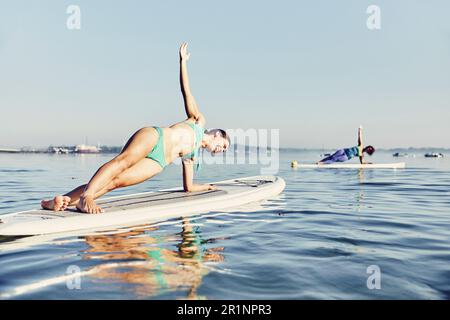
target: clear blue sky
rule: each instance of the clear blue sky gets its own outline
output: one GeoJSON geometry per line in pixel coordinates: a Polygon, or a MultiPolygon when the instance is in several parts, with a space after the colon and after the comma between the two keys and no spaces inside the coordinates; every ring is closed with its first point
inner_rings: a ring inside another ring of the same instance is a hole
{"type": "Polygon", "coordinates": [[[84,142],[86,135],[91,143],[121,145],[138,127],[154,125],[167,125],[183,119],[184,114],[178,79],[178,46],[183,41],[189,41],[191,54],[189,65],[192,90],[211,127],[240,128],[280,128],[282,147],[335,147],[348,146],[354,143],[358,125],[364,124],[367,143],[382,147],[409,146],[450,146],[450,2],[445,0],[422,1],[418,0],[374,1],[356,0],[328,1],[235,1],[192,0],[188,1],[117,1],[95,0],[49,1],[0,0],[0,146],[46,146],[50,144],[74,144],[84,142]],[[66,9],[71,3],[81,6],[81,31],[71,31],[66,28],[66,9]],[[371,31],[366,28],[366,7],[374,3],[381,7],[381,30],[371,31]]]}

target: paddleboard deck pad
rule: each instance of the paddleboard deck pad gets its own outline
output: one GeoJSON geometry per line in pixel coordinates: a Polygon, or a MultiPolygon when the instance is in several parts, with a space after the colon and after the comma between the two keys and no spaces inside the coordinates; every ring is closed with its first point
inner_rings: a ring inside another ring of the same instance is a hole
{"type": "Polygon", "coordinates": [[[324,164],[299,164],[295,166],[296,168],[315,169],[402,169],[406,167],[406,165],[403,161],[399,163],[391,163],[369,164],[359,164],[355,163],[349,164],[342,163],[324,164]]]}
{"type": "Polygon", "coordinates": [[[279,194],[285,189],[285,183],[282,178],[273,176],[257,176],[216,182],[217,190],[187,193],[179,188],[99,199],[97,202],[106,212],[98,214],[87,214],[78,212],[74,207],[62,212],[56,212],[40,209],[0,215],[0,235],[21,236],[59,233],[83,230],[94,230],[99,231],[119,227],[124,227],[148,223],[158,222],[173,218],[181,217],[230,208],[264,200],[279,194]]]}

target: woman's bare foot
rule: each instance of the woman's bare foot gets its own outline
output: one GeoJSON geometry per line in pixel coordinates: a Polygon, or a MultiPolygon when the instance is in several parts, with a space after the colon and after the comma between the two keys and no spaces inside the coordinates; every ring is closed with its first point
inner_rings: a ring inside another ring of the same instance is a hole
{"type": "Polygon", "coordinates": [[[58,195],[58,196],[53,197],[55,198],[51,200],[42,200],[41,203],[42,208],[48,210],[59,211],[63,211],[69,206],[71,199],[71,197],[58,195]]]}
{"type": "Polygon", "coordinates": [[[96,204],[93,197],[91,196],[85,195],[80,197],[78,204],[76,206],[77,209],[81,212],[92,214],[103,213],[104,211],[101,207],[96,204]]]}

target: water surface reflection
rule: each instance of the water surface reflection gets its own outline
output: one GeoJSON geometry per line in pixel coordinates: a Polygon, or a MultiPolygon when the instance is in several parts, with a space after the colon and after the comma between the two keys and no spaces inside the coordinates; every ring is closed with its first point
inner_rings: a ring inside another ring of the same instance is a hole
{"type": "Polygon", "coordinates": [[[89,248],[83,252],[83,259],[102,260],[106,262],[96,266],[96,272],[90,273],[90,277],[94,280],[130,285],[137,298],[143,298],[154,297],[164,293],[176,291],[187,291],[187,295],[180,298],[189,299],[203,299],[207,297],[197,295],[197,290],[201,284],[203,278],[209,271],[205,264],[212,262],[217,263],[224,261],[222,252],[225,248],[220,246],[207,248],[207,244],[214,244],[217,239],[203,239],[201,231],[201,227],[192,223],[188,218],[182,218],[181,232],[173,235],[158,235],[158,227],[150,227],[114,234],[85,236],[84,238],[89,248]]]}

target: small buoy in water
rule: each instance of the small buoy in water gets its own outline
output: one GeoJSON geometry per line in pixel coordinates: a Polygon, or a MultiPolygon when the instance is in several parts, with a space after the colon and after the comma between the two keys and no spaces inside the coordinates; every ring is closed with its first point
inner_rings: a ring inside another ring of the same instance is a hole
{"type": "Polygon", "coordinates": [[[298,166],[298,162],[295,160],[291,162],[291,166],[292,168],[296,168],[298,166]]]}

